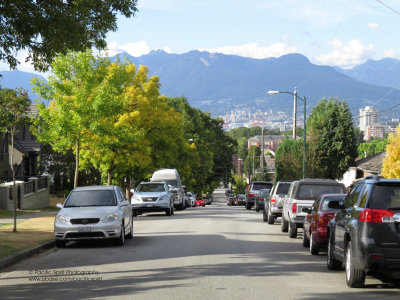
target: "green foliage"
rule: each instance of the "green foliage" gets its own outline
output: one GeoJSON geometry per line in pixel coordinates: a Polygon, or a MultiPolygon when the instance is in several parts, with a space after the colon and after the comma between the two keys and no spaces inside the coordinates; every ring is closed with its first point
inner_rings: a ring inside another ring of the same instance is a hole
{"type": "Polygon", "coordinates": [[[30,120],[28,115],[31,102],[28,97],[26,91],[19,89],[14,90],[10,89],[0,89],[0,131],[12,134],[14,134],[17,132],[18,128],[29,124],[30,120]]]}
{"type": "Polygon", "coordinates": [[[275,153],[275,181],[290,180],[298,180],[302,178],[302,162],[303,148],[303,144],[302,140],[296,140],[289,138],[285,138],[278,147],[275,153]]]}
{"type": "Polygon", "coordinates": [[[362,158],[366,157],[385,151],[387,143],[388,144],[389,143],[389,139],[385,138],[387,139],[375,139],[370,141],[366,143],[361,143],[358,147],[358,156],[362,158]]]}
{"type": "Polygon", "coordinates": [[[387,155],[383,161],[382,176],[389,178],[400,178],[400,126],[399,124],[396,130],[396,133],[391,133],[388,138],[389,142],[386,147],[387,155]]]}
{"type": "Polygon", "coordinates": [[[36,70],[45,71],[51,63],[53,58],[59,53],[66,53],[69,49],[77,51],[84,51],[89,48],[95,47],[103,50],[106,46],[105,36],[108,31],[117,31],[117,15],[132,17],[136,11],[137,0],[100,0],[74,1],[70,0],[64,1],[43,1],[25,0],[23,1],[2,1],[0,8],[0,16],[1,20],[0,27],[0,60],[6,61],[12,69],[19,63],[16,57],[16,53],[21,50],[26,50],[30,53],[26,61],[32,61],[36,70]]]}
{"type": "Polygon", "coordinates": [[[357,144],[355,132],[350,111],[345,101],[340,101],[332,99],[327,100],[322,99],[314,108],[308,119],[307,124],[308,143],[307,144],[308,160],[306,176],[310,178],[327,178],[336,179],[341,178],[350,166],[354,164],[354,161],[357,155],[357,144]]]}
{"type": "Polygon", "coordinates": [[[233,175],[233,191],[235,195],[240,194],[245,194],[245,188],[247,187],[247,183],[241,175],[233,175]]]}

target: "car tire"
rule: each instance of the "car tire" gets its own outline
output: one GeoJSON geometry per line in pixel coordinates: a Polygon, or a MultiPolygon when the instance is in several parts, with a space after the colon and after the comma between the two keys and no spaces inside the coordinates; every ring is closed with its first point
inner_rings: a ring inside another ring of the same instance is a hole
{"type": "Polygon", "coordinates": [[[303,227],[303,232],[302,243],[303,247],[304,247],[308,248],[310,244],[310,242],[307,237],[306,234],[305,230],[303,227]]]}
{"type": "Polygon", "coordinates": [[[128,239],[133,239],[133,227],[134,229],[133,224],[133,217],[131,221],[130,231],[128,235],[125,237],[128,239]]]}
{"type": "Polygon", "coordinates": [[[138,213],[135,211],[133,212],[132,213],[132,217],[137,217],[138,213]]]}
{"type": "Polygon", "coordinates": [[[121,228],[121,232],[120,236],[117,240],[117,245],[122,246],[124,245],[125,241],[125,232],[124,225],[122,222],[121,228]]]}
{"type": "Polygon", "coordinates": [[[263,213],[263,221],[266,222],[268,221],[268,216],[264,208],[263,213]]]}
{"type": "Polygon", "coordinates": [[[247,210],[250,210],[251,208],[251,206],[247,204],[245,206],[247,210]]]}
{"type": "Polygon", "coordinates": [[[288,220],[287,222],[284,216],[282,216],[281,227],[281,232],[288,232],[288,220]]]}
{"type": "Polygon", "coordinates": [[[289,237],[292,238],[296,238],[297,236],[297,224],[290,221],[289,220],[288,229],[289,237]]]}
{"type": "Polygon", "coordinates": [[[171,207],[165,211],[166,215],[167,216],[171,216],[171,207]]]}
{"type": "Polygon", "coordinates": [[[66,241],[59,240],[55,240],[55,244],[57,248],[62,248],[66,247],[66,241]]]}
{"type": "Polygon", "coordinates": [[[313,242],[312,231],[310,234],[310,238],[309,245],[310,253],[313,255],[318,255],[319,253],[320,248],[319,247],[315,242],[314,240],[313,242]]]}
{"type": "Polygon", "coordinates": [[[349,241],[346,248],[346,253],[345,257],[346,259],[346,282],[349,287],[355,288],[359,288],[364,286],[366,273],[363,269],[358,269],[354,266],[353,261],[352,245],[351,241],[349,241]]]}
{"type": "Polygon", "coordinates": [[[330,234],[328,242],[327,259],[327,268],[330,270],[341,270],[342,268],[342,263],[339,261],[335,259],[333,251],[334,250],[333,239],[332,235],[330,234]]]}
{"type": "Polygon", "coordinates": [[[272,214],[271,216],[270,209],[268,209],[268,221],[267,219],[268,224],[272,224],[270,225],[274,224],[275,220],[275,218],[272,214]]]}

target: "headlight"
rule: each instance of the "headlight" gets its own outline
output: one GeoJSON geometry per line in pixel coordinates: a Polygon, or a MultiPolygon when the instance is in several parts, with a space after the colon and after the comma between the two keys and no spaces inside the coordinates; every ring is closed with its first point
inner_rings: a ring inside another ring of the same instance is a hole
{"type": "Polygon", "coordinates": [[[143,202],[140,196],[134,196],[136,195],[132,196],[131,201],[131,203],[138,202],[143,202]]]}
{"type": "Polygon", "coordinates": [[[67,218],[62,215],[57,215],[55,219],[55,221],[56,223],[65,224],[68,222],[67,218]]]}
{"type": "Polygon", "coordinates": [[[159,201],[168,201],[168,196],[166,195],[162,196],[159,198],[159,201]]]}
{"type": "Polygon", "coordinates": [[[109,215],[103,219],[103,222],[113,222],[117,220],[118,220],[118,213],[114,213],[109,215]]]}

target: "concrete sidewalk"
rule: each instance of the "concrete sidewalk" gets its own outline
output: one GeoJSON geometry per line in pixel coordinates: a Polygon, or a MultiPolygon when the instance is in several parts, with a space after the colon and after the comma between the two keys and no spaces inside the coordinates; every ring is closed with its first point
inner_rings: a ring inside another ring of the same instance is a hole
{"type": "MultiPolygon", "coordinates": [[[[44,212],[39,212],[25,213],[22,215],[18,215],[17,218],[17,222],[23,221],[26,220],[33,218],[36,218],[50,216],[54,216],[59,212],[57,211],[46,211],[44,212]]],[[[7,217],[5,218],[0,218],[0,224],[9,224],[14,222],[14,218],[12,217],[7,217]]]]}

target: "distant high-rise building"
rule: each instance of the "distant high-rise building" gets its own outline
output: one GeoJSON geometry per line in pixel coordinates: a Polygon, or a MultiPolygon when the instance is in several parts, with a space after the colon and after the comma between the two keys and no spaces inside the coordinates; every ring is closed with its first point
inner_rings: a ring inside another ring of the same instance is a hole
{"type": "Polygon", "coordinates": [[[364,132],[364,134],[367,130],[368,126],[374,126],[379,124],[379,113],[377,110],[370,106],[366,106],[364,109],[360,109],[360,130],[364,132]]]}

